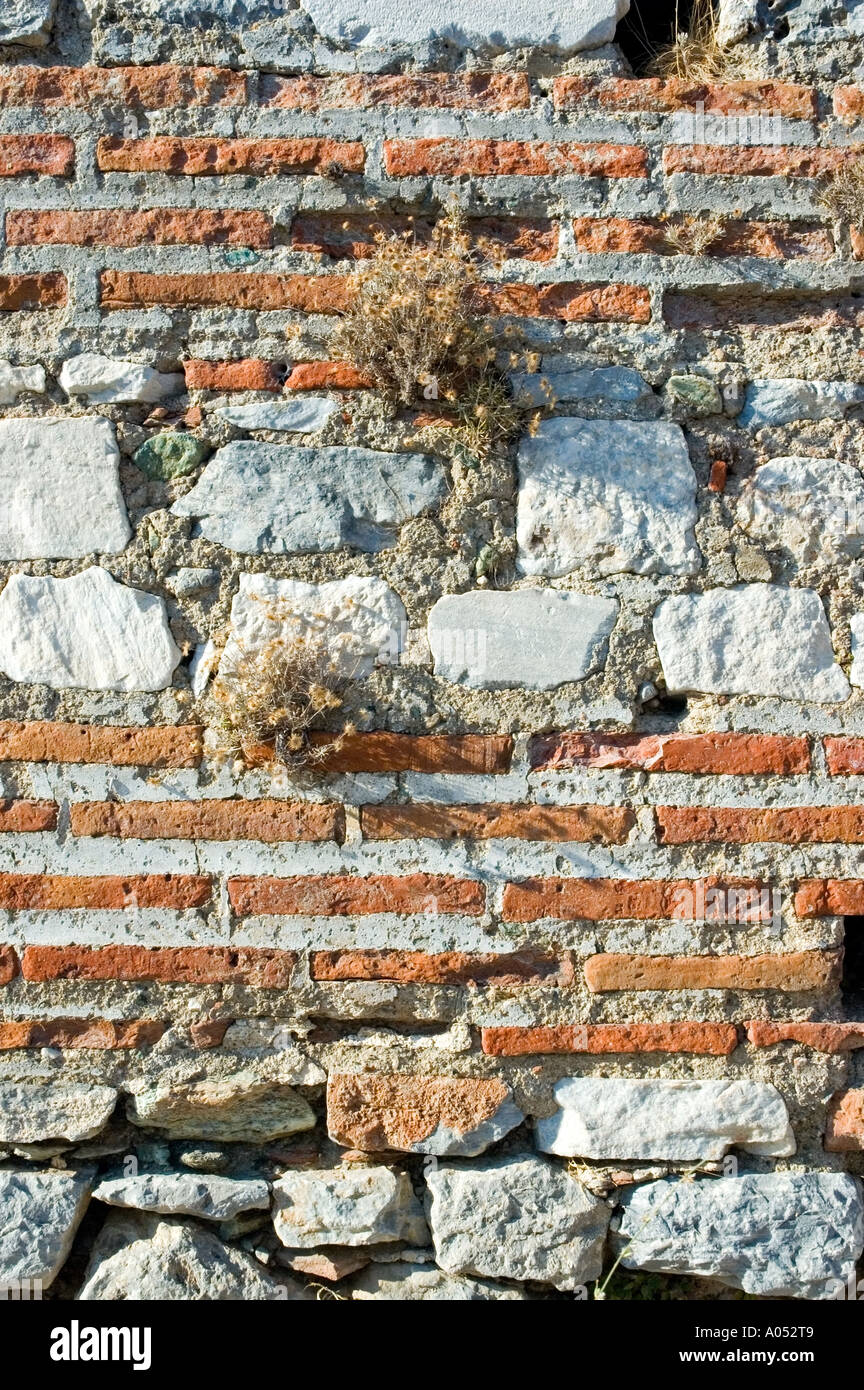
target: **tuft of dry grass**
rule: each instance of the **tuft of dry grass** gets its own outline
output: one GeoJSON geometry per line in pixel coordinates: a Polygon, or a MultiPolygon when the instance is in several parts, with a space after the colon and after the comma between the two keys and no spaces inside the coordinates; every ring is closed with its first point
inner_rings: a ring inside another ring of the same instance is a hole
{"type": "Polygon", "coordinates": [[[665,242],[675,253],[697,256],[701,255],[719,240],[725,234],[726,224],[723,217],[711,214],[702,218],[691,215],[684,215],[664,222],[663,233],[665,242]]]}
{"type": "Polygon", "coordinates": [[[820,200],[835,218],[844,222],[860,232],[864,231],[864,161],[851,159],[841,165],[822,183],[819,194],[820,200]]]}
{"type": "Polygon", "coordinates": [[[646,66],[646,72],[652,75],[667,78],[680,78],[695,82],[703,82],[744,78],[752,75],[752,65],[748,53],[738,45],[733,46],[721,43],[718,34],[718,21],[714,0],[695,0],[686,29],[682,27],[679,18],[679,6],[676,0],[675,36],[671,45],[654,53],[646,66]]]}

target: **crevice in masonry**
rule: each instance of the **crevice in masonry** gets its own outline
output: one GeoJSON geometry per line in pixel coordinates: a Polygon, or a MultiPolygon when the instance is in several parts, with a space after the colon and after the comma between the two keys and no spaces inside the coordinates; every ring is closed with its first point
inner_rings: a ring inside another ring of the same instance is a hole
{"type": "Polygon", "coordinates": [[[632,0],[627,14],[617,27],[615,39],[630,64],[635,75],[643,75],[653,55],[660,49],[668,48],[672,43],[678,30],[686,30],[693,7],[694,0],[632,0]]]}
{"type": "Polygon", "coordinates": [[[864,916],[849,916],[844,919],[844,943],[845,947],[841,988],[844,1011],[847,1021],[864,1022],[864,916]]]}

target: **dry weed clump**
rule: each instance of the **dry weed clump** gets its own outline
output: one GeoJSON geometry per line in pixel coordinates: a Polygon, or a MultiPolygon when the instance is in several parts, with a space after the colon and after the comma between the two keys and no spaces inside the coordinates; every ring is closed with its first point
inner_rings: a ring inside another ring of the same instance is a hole
{"type": "Polygon", "coordinates": [[[679,78],[694,82],[706,82],[745,78],[754,75],[749,53],[738,45],[733,46],[722,43],[718,35],[718,21],[714,0],[695,0],[685,30],[679,18],[679,6],[676,0],[675,35],[671,45],[654,53],[646,66],[646,72],[652,75],[667,78],[679,78]]]}
{"type": "Polygon", "coordinates": [[[820,200],[833,216],[849,225],[857,231],[864,232],[864,161],[851,159],[841,165],[825,180],[820,189],[820,200]]]}
{"type": "Polygon", "coordinates": [[[721,215],[710,215],[702,218],[691,215],[685,215],[665,221],[663,229],[664,241],[677,254],[697,256],[702,255],[722,237],[726,230],[726,221],[721,215]]]}

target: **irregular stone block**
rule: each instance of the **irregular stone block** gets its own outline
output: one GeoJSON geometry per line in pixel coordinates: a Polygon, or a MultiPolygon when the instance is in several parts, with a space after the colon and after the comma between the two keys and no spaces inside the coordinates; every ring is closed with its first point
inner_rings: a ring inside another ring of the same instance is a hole
{"type": "Polygon", "coordinates": [[[511,374],[510,379],[514,397],[519,404],[540,407],[566,402],[589,401],[611,406],[630,405],[656,400],[651,386],[635,369],[624,367],[586,368],[568,368],[552,360],[548,368],[544,359],[542,372],[538,374],[511,374]]]}
{"type": "Polygon", "coordinates": [[[187,1215],[215,1221],[229,1220],[241,1212],[269,1207],[269,1185],[263,1180],[242,1180],[212,1175],[189,1173],[157,1173],[101,1180],[93,1192],[94,1198],[110,1206],[136,1209],[161,1214],[187,1215]]]}
{"type": "Polygon", "coordinates": [[[599,1159],[718,1159],[733,1145],[759,1155],[786,1156],[795,1153],[795,1140],[784,1101],[775,1087],[762,1082],[713,1080],[678,1081],[593,1077],[575,1077],[559,1080],[554,1089],[559,1110],[553,1116],[541,1118],[536,1123],[536,1145],[541,1151],[565,1156],[599,1159]]]}
{"type": "Polygon", "coordinates": [[[44,395],[46,387],[46,378],[44,368],[39,365],[19,367],[13,365],[7,361],[0,361],[0,405],[6,406],[14,403],[20,394],[26,391],[44,395]]]}
{"type": "Polygon", "coordinates": [[[837,1297],[837,1282],[847,1283],[864,1246],[864,1216],[859,1183],[846,1173],[809,1172],[754,1174],[728,1178],[681,1181],[663,1180],[633,1187],[625,1197],[615,1244],[627,1247],[621,1262],[626,1268],[705,1276],[749,1293],[772,1297],[827,1299],[837,1297]]]}
{"type": "Polygon", "coordinates": [[[449,1275],[434,1266],[426,1266],[403,1262],[397,1262],[390,1264],[372,1264],[352,1283],[350,1291],[352,1300],[365,1301],[524,1301],[530,1297],[524,1290],[487,1281],[449,1275]]]}
{"type": "Polygon", "coordinates": [[[43,1287],[49,1286],[64,1263],[89,1200],[94,1170],[5,1170],[0,1170],[0,1286],[26,1280],[40,1280],[43,1287]]]}
{"type": "Polygon", "coordinates": [[[441,463],[430,456],[345,447],[303,448],[247,441],[231,443],[216,452],[192,490],[173,504],[173,514],[198,518],[199,534],[240,553],[298,554],[351,548],[375,552],[395,543],[401,523],[434,507],[446,494],[445,474],[441,463]]]}
{"type": "Polygon", "coordinates": [[[857,687],[864,687],[864,613],[853,615],[850,621],[852,664],[850,670],[850,682],[857,687]]]}
{"type": "Polygon", "coordinates": [[[305,1099],[289,1086],[246,1072],[239,1072],[228,1078],[182,1085],[161,1083],[142,1089],[128,1100],[127,1117],[136,1125],[162,1129],[173,1138],[198,1138],[226,1142],[266,1143],[271,1140],[314,1127],[316,1117],[305,1099]]]}
{"type": "Polygon", "coordinates": [[[192,597],[217,588],[221,578],[219,569],[199,567],[182,567],[165,576],[165,586],[178,598],[192,597]]]}
{"type": "Polygon", "coordinates": [[[514,1156],[463,1166],[440,1164],[425,1174],[431,1198],[429,1218],[438,1263],[446,1272],[544,1282],[568,1291],[599,1276],[610,1210],[607,1204],[591,1195],[562,1169],[534,1156],[514,1156]]]}
{"type": "Polygon", "coordinates": [[[184,389],[184,377],[179,374],[163,374],[144,364],[114,359],[95,353],[84,353],[65,360],[58,379],[61,387],[70,397],[86,396],[93,404],[155,403],[167,396],[178,394],[184,389]]]}
{"type": "Polygon", "coordinates": [[[786,698],[828,702],[845,700],[851,692],[845,676],[835,661],[830,632],[821,600],[816,591],[761,583],[726,589],[715,589],[699,594],[673,596],[663,601],[654,613],[654,635],[669,692],[708,692],[718,694],[774,695],[786,698]]]}
{"type": "Polygon", "coordinates": [[[370,1152],[378,1150],[395,1150],[444,1156],[475,1157],[522,1122],[524,1115],[513,1102],[511,1088],[497,1079],[417,1076],[392,1074],[329,1075],[327,1094],[327,1120],[329,1136],[340,1144],[370,1152]]]}
{"type": "Polygon", "coordinates": [[[93,416],[81,419],[35,419],[13,418],[0,421],[0,559],[79,558],[98,552],[114,554],[124,550],[131,533],[119,484],[119,456],[112,422],[93,416]]]}
{"type": "Polygon", "coordinates": [[[324,397],[306,397],[298,400],[255,403],[228,406],[217,409],[215,414],[233,426],[247,430],[262,430],[311,433],[321,430],[331,417],[339,408],[338,402],[324,397]]]}
{"type": "Polygon", "coordinates": [[[172,638],[162,599],[119,584],[104,569],[93,566],[67,579],[12,574],[0,596],[0,668],[11,680],[48,685],[56,689],[75,688],[122,691],[159,690],[168,687],[181,656],[172,638]]]}
{"type": "Polygon", "coordinates": [[[755,380],[747,386],[744,407],[739,417],[739,425],[755,429],[763,426],[788,424],[798,420],[842,419],[851,406],[864,402],[864,386],[844,381],[813,381],[789,378],[755,380]]]}
{"type": "Polygon", "coordinates": [[[712,380],[693,374],[672,375],[666,383],[665,394],[668,404],[678,415],[699,417],[722,413],[723,401],[719,388],[712,380]]]}
{"type": "Polygon", "coordinates": [[[19,1083],[5,1082],[0,1085],[0,1142],[15,1144],[31,1144],[61,1139],[74,1143],[93,1137],[103,1129],[113,1113],[118,1093],[113,1087],[94,1085],[90,1083],[24,1081],[19,1083]]]}
{"type": "Polygon", "coordinates": [[[523,439],[519,452],[519,490],[517,511],[518,567],[521,574],[562,576],[584,565],[604,575],[618,572],[690,574],[699,569],[701,560],[694,538],[696,480],[681,427],[667,422],[609,421],[556,417],[542,421],[534,435],[523,439]]]}
{"type": "Polygon", "coordinates": [[[479,591],[442,597],[433,607],[428,618],[428,634],[436,674],[447,680],[488,689],[516,687],[547,689],[584,678],[603,667],[609,638],[618,614],[618,601],[581,593],[546,589],[526,589],[511,592],[479,591]]]}
{"type": "Polygon", "coordinates": [[[757,468],[751,480],[742,488],[736,510],[737,525],[769,549],[788,549],[801,563],[811,563],[821,556],[827,559],[842,554],[858,556],[864,552],[864,480],[858,470],[843,460],[792,456],[773,459],[757,468]]]}
{"type": "Polygon", "coordinates": [[[146,476],[154,480],[167,481],[190,474],[202,463],[208,452],[208,444],[192,435],[179,432],[163,432],[146,441],[135,453],[133,462],[146,476]]]}
{"type": "Polygon", "coordinates": [[[43,47],[49,42],[56,6],[56,0],[4,0],[0,14],[0,43],[18,44],[30,47],[43,47]]]}
{"type": "Polygon", "coordinates": [[[428,0],[424,5],[394,6],[390,0],[366,0],[360,9],[352,0],[306,0],[305,7],[321,36],[366,47],[389,47],[396,43],[422,43],[438,40],[466,48],[513,48],[535,46],[557,52],[574,52],[612,42],[618,21],[629,10],[629,0],[581,0],[576,6],[563,0],[512,0],[504,8],[487,0],[428,0]]]}
{"type": "Polygon", "coordinates": [[[228,671],[244,656],[259,650],[285,631],[325,646],[332,669],[361,680],[370,673],[375,664],[392,664],[397,659],[408,621],[401,601],[382,579],[357,576],[317,584],[275,579],[260,574],[242,574],[231,611],[231,631],[221,659],[220,671],[228,671]]]}
{"type": "Polygon", "coordinates": [[[288,1171],[274,1185],[274,1227],[280,1240],[287,1248],[308,1249],[323,1244],[362,1246],[399,1240],[421,1246],[428,1242],[428,1231],[408,1174],[392,1171],[386,1167],[364,1167],[352,1165],[341,1169],[288,1171]]]}

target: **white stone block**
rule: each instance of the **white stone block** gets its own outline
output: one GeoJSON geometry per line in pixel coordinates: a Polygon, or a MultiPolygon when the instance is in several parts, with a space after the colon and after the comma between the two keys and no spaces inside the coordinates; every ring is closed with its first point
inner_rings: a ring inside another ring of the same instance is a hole
{"type": "Polygon", "coordinates": [[[423,43],[437,39],[468,48],[494,48],[539,47],[558,52],[572,52],[612,42],[618,21],[628,12],[630,0],[508,0],[504,6],[491,0],[403,0],[400,4],[379,0],[304,0],[304,6],[321,36],[369,47],[387,47],[395,43],[423,43]]]}
{"type": "Polygon", "coordinates": [[[184,377],[179,374],[163,374],[144,364],[114,359],[96,353],[84,353],[67,359],[64,363],[59,378],[60,387],[71,397],[85,396],[95,404],[155,403],[167,396],[178,394],[184,390],[184,377]]]}

